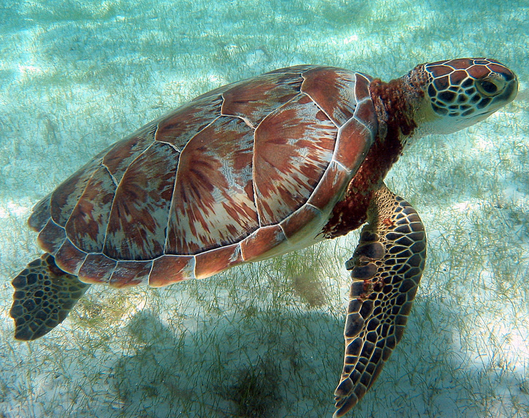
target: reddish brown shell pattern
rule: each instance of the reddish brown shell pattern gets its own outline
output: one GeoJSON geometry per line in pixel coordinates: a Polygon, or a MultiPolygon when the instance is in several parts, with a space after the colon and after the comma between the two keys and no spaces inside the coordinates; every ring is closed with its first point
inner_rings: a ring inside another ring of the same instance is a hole
{"type": "Polygon", "coordinates": [[[68,179],[35,207],[28,224],[39,233],[39,246],[56,257],[57,266],[88,283],[104,283],[119,287],[147,283],[153,286],[163,286],[189,278],[204,278],[241,263],[265,258],[309,245],[323,238],[321,234],[333,208],[363,161],[375,137],[377,124],[369,91],[370,78],[362,74],[330,67],[299,66],[279,70],[220,88],[197,98],[105,150],[68,179]]]}

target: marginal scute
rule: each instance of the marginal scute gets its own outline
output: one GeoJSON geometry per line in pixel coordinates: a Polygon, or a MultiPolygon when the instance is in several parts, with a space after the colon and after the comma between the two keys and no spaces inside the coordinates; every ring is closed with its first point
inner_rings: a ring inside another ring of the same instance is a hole
{"type": "Polygon", "coordinates": [[[62,245],[66,238],[66,233],[64,229],[58,225],[50,218],[39,234],[37,241],[40,247],[45,251],[53,255],[62,245]]]}
{"type": "Polygon", "coordinates": [[[240,244],[233,244],[228,246],[218,248],[205,252],[203,252],[195,256],[196,261],[195,272],[195,277],[198,279],[209,277],[224,270],[228,267],[239,264],[242,260],[240,244]]]}
{"type": "Polygon", "coordinates": [[[369,85],[372,79],[364,74],[356,73],[355,76],[356,80],[355,87],[355,92],[357,101],[359,102],[366,98],[370,98],[369,85]]]}
{"type": "Polygon", "coordinates": [[[273,226],[262,227],[241,242],[241,250],[243,261],[249,261],[257,258],[263,254],[265,254],[287,241],[283,231],[279,225],[275,225],[273,226]]]}
{"type": "Polygon", "coordinates": [[[28,220],[28,225],[32,230],[37,232],[43,229],[50,218],[50,205],[51,193],[34,206],[32,213],[28,220]]]}
{"type": "Polygon", "coordinates": [[[190,256],[166,255],[154,260],[151,272],[149,278],[149,285],[153,287],[160,287],[184,280],[194,278],[195,256],[190,256]]]}
{"type": "Polygon", "coordinates": [[[86,253],[82,251],[77,247],[73,245],[69,239],[66,239],[63,244],[60,248],[55,255],[55,262],[60,269],[71,272],[76,275],[87,255],[86,253]]]}
{"type": "Polygon", "coordinates": [[[123,287],[133,286],[145,283],[147,283],[152,266],[152,261],[119,261],[109,280],[109,285],[120,288],[123,287]]]}
{"type": "Polygon", "coordinates": [[[117,262],[102,254],[88,254],[78,272],[79,281],[80,280],[86,283],[97,284],[97,283],[104,284],[108,283],[112,273],[117,266],[117,262]]]}
{"type": "Polygon", "coordinates": [[[320,219],[322,214],[320,210],[314,206],[309,204],[306,204],[299,209],[280,223],[280,225],[284,232],[287,239],[294,238],[301,230],[309,225],[314,221],[320,219]]]}
{"type": "Polygon", "coordinates": [[[343,194],[343,190],[346,186],[351,175],[349,171],[345,170],[342,165],[338,164],[333,160],[328,167],[309,200],[308,201],[309,204],[319,209],[323,212],[330,207],[334,205],[339,198],[343,194]]]}
{"type": "Polygon", "coordinates": [[[363,122],[369,130],[373,140],[376,130],[377,124],[376,113],[374,110],[373,102],[369,99],[362,102],[357,106],[355,113],[355,118],[363,122]]]}
{"type": "Polygon", "coordinates": [[[364,125],[356,119],[352,119],[344,125],[340,131],[334,159],[344,166],[352,173],[356,172],[364,160],[370,147],[372,146],[374,139],[373,132],[369,131],[364,125]]]}

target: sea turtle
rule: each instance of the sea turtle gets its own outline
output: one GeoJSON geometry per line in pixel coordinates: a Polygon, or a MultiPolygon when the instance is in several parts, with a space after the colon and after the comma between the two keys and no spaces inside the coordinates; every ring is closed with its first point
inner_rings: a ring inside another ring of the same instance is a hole
{"type": "Polygon", "coordinates": [[[205,278],[242,263],[265,259],[345,234],[363,225],[360,241],[351,259],[346,264],[352,279],[345,328],[345,359],[340,381],[335,393],[337,418],[349,411],[372,385],[395,346],[401,339],[423,269],[426,255],[426,237],[421,219],[410,204],[384,186],[384,177],[406,147],[416,139],[430,133],[448,134],[480,121],[514,99],[517,92],[517,76],[497,60],[478,58],[449,60],[419,65],[402,77],[386,83],[361,73],[333,67],[304,65],[281,69],[207,92],[104,150],[35,206],[28,223],[38,234],[38,243],[46,254],[30,263],[13,281],[15,292],[11,314],[16,324],[15,339],[31,341],[44,335],[61,322],[92,283],[123,287],[142,284],[160,287],[192,278],[205,278]]]}

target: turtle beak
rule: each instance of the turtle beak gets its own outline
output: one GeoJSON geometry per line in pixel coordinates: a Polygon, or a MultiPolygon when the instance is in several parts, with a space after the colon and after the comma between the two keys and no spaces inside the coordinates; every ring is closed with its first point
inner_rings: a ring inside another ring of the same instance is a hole
{"type": "Polygon", "coordinates": [[[477,83],[478,90],[483,89],[483,83],[487,83],[487,79],[493,78],[499,82],[504,85],[503,91],[494,98],[493,102],[501,103],[500,107],[509,103],[514,100],[518,92],[518,80],[516,76],[512,71],[505,67],[501,67],[501,71],[499,71],[492,73],[487,77],[482,80],[478,80],[477,83]]]}
{"type": "Polygon", "coordinates": [[[518,85],[518,80],[515,74],[508,70],[508,72],[512,75],[512,79],[509,81],[504,93],[502,95],[505,101],[504,102],[505,104],[509,103],[515,99],[518,93],[519,83],[518,85]]]}

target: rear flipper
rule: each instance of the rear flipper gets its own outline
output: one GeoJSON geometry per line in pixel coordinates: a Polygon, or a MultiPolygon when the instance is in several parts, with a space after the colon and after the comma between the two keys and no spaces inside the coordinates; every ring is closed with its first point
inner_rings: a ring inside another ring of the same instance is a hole
{"type": "Polygon", "coordinates": [[[426,237],[423,225],[417,213],[410,204],[394,194],[384,184],[381,189],[375,194],[368,213],[369,223],[362,229],[360,241],[353,256],[346,264],[347,269],[351,271],[352,282],[344,334],[345,338],[345,353],[344,366],[339,385],[335,391],[336,411],[333,417],[341,417],[353,407],[364,395],[374,382],[403,334],[424,267],[426,254],[426,237]]]}
{"type": "Polygon", "coordinates": [[[50,331],[65,319],[69,312],[90,286],[78,280],[76,276],[66,273],[58,268],[53,257],[49,254],[44,254],[41,258],[33,261],[13,279],[12,284],[15,289],[14,300],[10,313],[11,317],[15,320],[15,338],[24,341],[34,340],[44,335],[50,331]]]}

